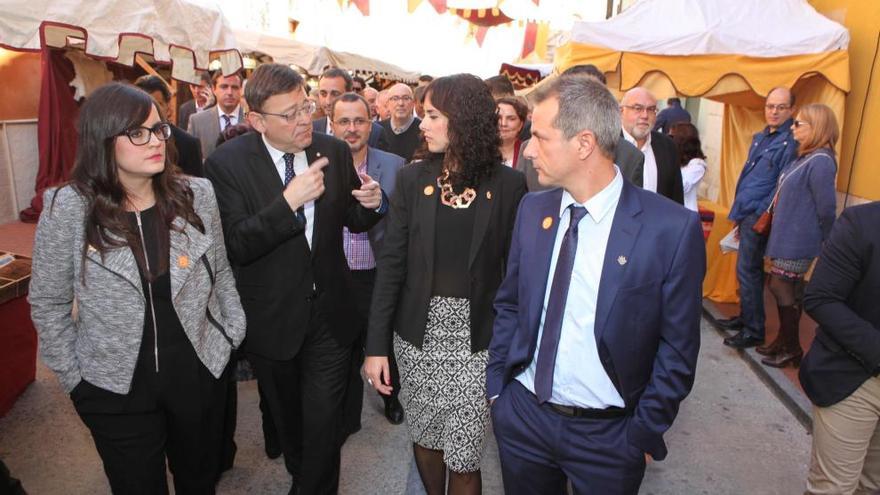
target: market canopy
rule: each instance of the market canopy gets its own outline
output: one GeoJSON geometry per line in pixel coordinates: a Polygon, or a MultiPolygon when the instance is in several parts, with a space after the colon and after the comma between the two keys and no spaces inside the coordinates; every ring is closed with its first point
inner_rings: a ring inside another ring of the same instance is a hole
{"type": "Polygon", "coordinates": [[[15,50],[38,51],[45,47],[61,48],[72,47],[82,48],[88,57],[133,66],[138,53],[149,55],[158,63],[172,64],[172,78],[197,84],[199,80],[196,70],[206,70],[212,58],[219,58],[223,73],[230,74],[242,69],[242,61],[231,30],[219,9],[215,5],[191,0],[144,0],[135,2],[114,0],[6,0],[0,20],[0,46],[15,50]]]}
{"type": "MultiPolygon", "coordinates": [[[[637,86],[646,87],[659,99],[678,95],[709,98],[725,103],[722,124],[722,137],[717,184],[717,200],[711,204],[715,214],[715,224],[707,248],[708,269],[704,285],[704,296],[717,301],[735,302],[737,298],[733,255],[722,256],[718,250],[718,241],[731,227],[726,218],[753,134],[764,127],[763,100],[775,86],[791,87],[799,105],[820,102],[829,106],[843,125],[846,93],[850,90],[849,54],[847,50],[850,37],[846,28],[820,14],[804,0],[640,0],[620,15],[606,21],[577,23],[572,29],[570,41],[557,50],[554,62],[556,73],[574,65],[591,63],[607,74],[609,87],[619,94],[637,86]]],[[[848,192],[851,161],[845,154],[839,163],[838,190],[848,192]]]]}
{"type": "Polygon", "coordinates": [[[308,44],[288,38],[258,32],[236,29],[234,32],[238,47],[242,53],[268,55],[274,62],[298,66],[311,75],[320,75],[326,67],[338,67],[363,75],[376,75],[386,79],[415,83],[418,79],[419,73],[406,70],[389,63],[352,53],[334,51],[325,47],[308,44]]]}

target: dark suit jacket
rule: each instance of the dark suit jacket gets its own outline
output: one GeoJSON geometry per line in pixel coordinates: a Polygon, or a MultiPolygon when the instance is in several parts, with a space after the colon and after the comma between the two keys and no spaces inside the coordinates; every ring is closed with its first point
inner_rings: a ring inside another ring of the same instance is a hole
{"type": "MultiPolygon", "coordinates": [[[[621,174],[632,183],[638,187],[642,187],[643,179],[644,155],[634,146],[623,138],[622,134],[618,142],[615,154],[615,162],[621,170],[621,174]]],[[[548,189],[548,187],[542,186],[538,181],[538,175],[530,159],[526,158],[523,153],[529,141],[524,141],[521,146],[519,151],[518,158],[515,164],[515,168],[523,172],[526,178],[530,193],[548,189]]]]}
{"type": "Polygon", "coordinates": [[[880,232],[877,228],[880,223],[880,201],[846,209],[835,223],[830,237],[826,242],[805,294],[804,306],[810,316],[819,324],[815,338],[800,368],[799,377],[805,392],[813,403],[821,407],[828,407],[846,398],[880,370],[880,305],[877,300],[880,295],[880,232]]]}
{"type": "MultiPolygon", "coordinates": [[[[440,160],[428,160],[414,163],[401,169],[388,217],[384,247],[378,262],[378,268],[371,309],[366,350],[368,356],[387,356],[393,329],[405,340],[421,348],[423,343],[434,276],[435,224],[439,191],[436,180],[442,170],[440,160]]],[[[470,321],[472,352],[486,349],[491,337],[493,317],[492,301],[503,276],[513,223],[520,200],[527,190],[523,174],[499,163],[492,176],[478,188],[476,198],[469,208],[476,208],[474,230],[469,256],[471,278],[470,321]]]]}
{"type": "Polygon", "coordinates": [[[188,128],[189,120],[190,116],[196,112],[195,102],[194,98],[180,105],[177,117],[177,122],[178,126],[184,128],[188,128]]]}
{"type": "Polygon", "coordinates": [[[675,201],[680,204],[684,203],[682,178],[680,169],[681,169],[679,154],[676,146],[672,139],[661,133],[655,131],[651,133],[651,145],[655,158],[658,170],[657,187],[657,193],[675,201]]]}
{"type": "MultiPolygon", "coordinates": [[[[372,121],[370,135],[368,139],[368,146],[375,148],[379,147],[383,129],[378,123],[372,121]]],[[[326,134],[328,116],[327,118],[326,116],[313,121],[313,132],[326,134]]]]}
{"type": "MultiPolygon", "coordinates": [[[[397,173],[405,164],[402,157],[370,147],[368,150],[367,165],[367,174],[380,184],[382,189],[389,198],[393,197],[395,189],[397,173]]],[[[382,218],[369,232],[369,236],[371,247],[375,257],[379,256],[383,245],[385,229],[387,218],[382,218]]]]}
{"type": "Polygon", "coordinates": [[[230,261],[235,271],[237,286],[247,318],[246,350],[270,359],[285,360],[293,358],[299,350],[308,327],[313,304],[317,304],[329,324],[328,330],[343,345],[352,341],[358,334],[357,317],[349,291],[350,275],[342,244],[343,225],[355,232],[367,231],[380,219],[381,215],[362,207],[350,193],[361,185],[353,167],[350,149],[344,141],[322,134],[313,134],[311,145],[305,150],[310,164],[319,157],[327,157],[331,163],[323,169],[325,192],[316,202],[311,249],[306,241],[305,228],[282,196],[283,184],[259,133],[248,133],[222,144],[206,161],[206,172],[216,191],[230,261]]]}
{"type": "MultiPolygon", "coordinates": [[[[623,399],[631,417],[627,423],[628,442],[661,461],[667,453],[662,436],[674,420],[680,403],[692,388],[700,340],[701,285],[705,269],[705,250],[701,225],[696,214],[666,199],[625,182],[614,217],[600,280],[594,331],[602,366],[623,399]]],[[[527,194],[523,200],[516,220],[505,277],[495,301],[496,316],[487,369],[487,397],[498,396],[511,380],[529,366],[534,356],[558,221],[549,228],[543,228],[545,218],[558,219],[562,189],[527,194]]]]}
{"type": "Polygon", "coordinates": [[[204,177],[204,173],[200,141],[178,127],[171,125],[172,134],[178,157],[177,163],[184,173],[197,177],[204,177]]]}

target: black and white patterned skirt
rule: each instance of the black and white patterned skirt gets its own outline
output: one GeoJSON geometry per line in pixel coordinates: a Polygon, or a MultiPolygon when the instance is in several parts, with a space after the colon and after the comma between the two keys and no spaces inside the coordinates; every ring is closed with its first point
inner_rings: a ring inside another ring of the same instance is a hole
{"type": "Polygon", "coordinates": [[[485,388],[488,351],[471,352],[469,299],[434,296],[431,300],[422,350],[394,334],[394,350],[400,372],[401,386],[400,398],[405,410],[412,441],[425,448],[444,451],[444,462],[451,471],[463,473],[479,470],[489,419],[489,411],[485,388]]]}

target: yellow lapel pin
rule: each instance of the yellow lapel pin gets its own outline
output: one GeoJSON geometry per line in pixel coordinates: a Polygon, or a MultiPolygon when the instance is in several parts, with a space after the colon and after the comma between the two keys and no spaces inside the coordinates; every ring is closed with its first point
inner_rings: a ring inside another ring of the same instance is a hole
{"type": "Polygon", "coordinates": [[[183,269],[188,268],[189,262],[188,256],[182,255],[178,257],[178,266],[183,269]]]}
{"type": "Polygon", "coordinates": [[[434,187],[431,185],[427,185],[423,190],[424,195],[428,196],[432,195],[434,191],[434,187]]]}
{"type": "Polygon", "coordinates": [[[553,221],[552,217],[548,216],[543,219],[542,226],[544,230],[551,229],[549,228],[553,225],[553,221]]]}

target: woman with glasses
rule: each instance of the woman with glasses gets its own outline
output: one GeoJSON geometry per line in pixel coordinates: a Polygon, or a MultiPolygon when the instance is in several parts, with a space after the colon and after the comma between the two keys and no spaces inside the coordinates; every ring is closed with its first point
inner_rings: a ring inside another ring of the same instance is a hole
{"type": "Polygon", "coordinates": [[[777,182],[777,188],[771,205],[773,216],[766,252],[772,263],[769,286],[777,304],[780,324],[778,335],[772,343],[757,347],[757,351],[766,356],[761,362],[773,367],[798,366],[803,354],[799,338],[799,323],[801,315],[804,278],[814,259],[819,255],[823,242],[828,238],[835,218],[836,206],[835,179],[837,168],[834,147],[839,136],[839,129],[835,115],[829,107],[821,104],[811,104],[800,109],[791,127],[793,135],[799,144],[797,159],[785,166],[777,182]]]}
{"type": "Polygon", "coordinates": [[[496,100],[501,144],[500,149],[504,164],[510,167],[515,166],[520,149],[521,143],[519,136],[525,124],[528,113],[528,107],[519,99],[515,97],[502,97],[496,100]]]}
{"type": "Polygon", "coordinates": [[[44,362],[54,371],[92,435],[113,493],[167,493],[166,456],[177,493],[213,493],[219,470],[227,376],[224,372],[231,352],[243,341],[245,319],[227,259],[215,196],[208,180],[182,176],[165,151],[171,128],[160,117],[152,97],[134,87],[113,82],[94,91],[80,110],[77,157],[70,182],[45,193],[44,206],[36,232],[29,300],[44,362]]]}
{"type": "Polygon", "coordinates": [[[517,207],[526,190],[524,175],[502,164],[495,102],[485,84],[475,76],[463,74],[435,79],[427,88],[424,103],[426,116],[421,125],[430,156],[399,171],[388,217],[383,250],[379,257],[367,339],[365,369],[369,384],[385,395],[391,392],[387,352],[392,341],[401,379],[400,400],[404,407],[421,479],[429,495],[446,493],[447,471],[449,494],[473,494],[481,492],[480,466],[489,413],[485,391],[487,358],[494,320],[492,302],[506,269],[506,259],[517,207]]]}

